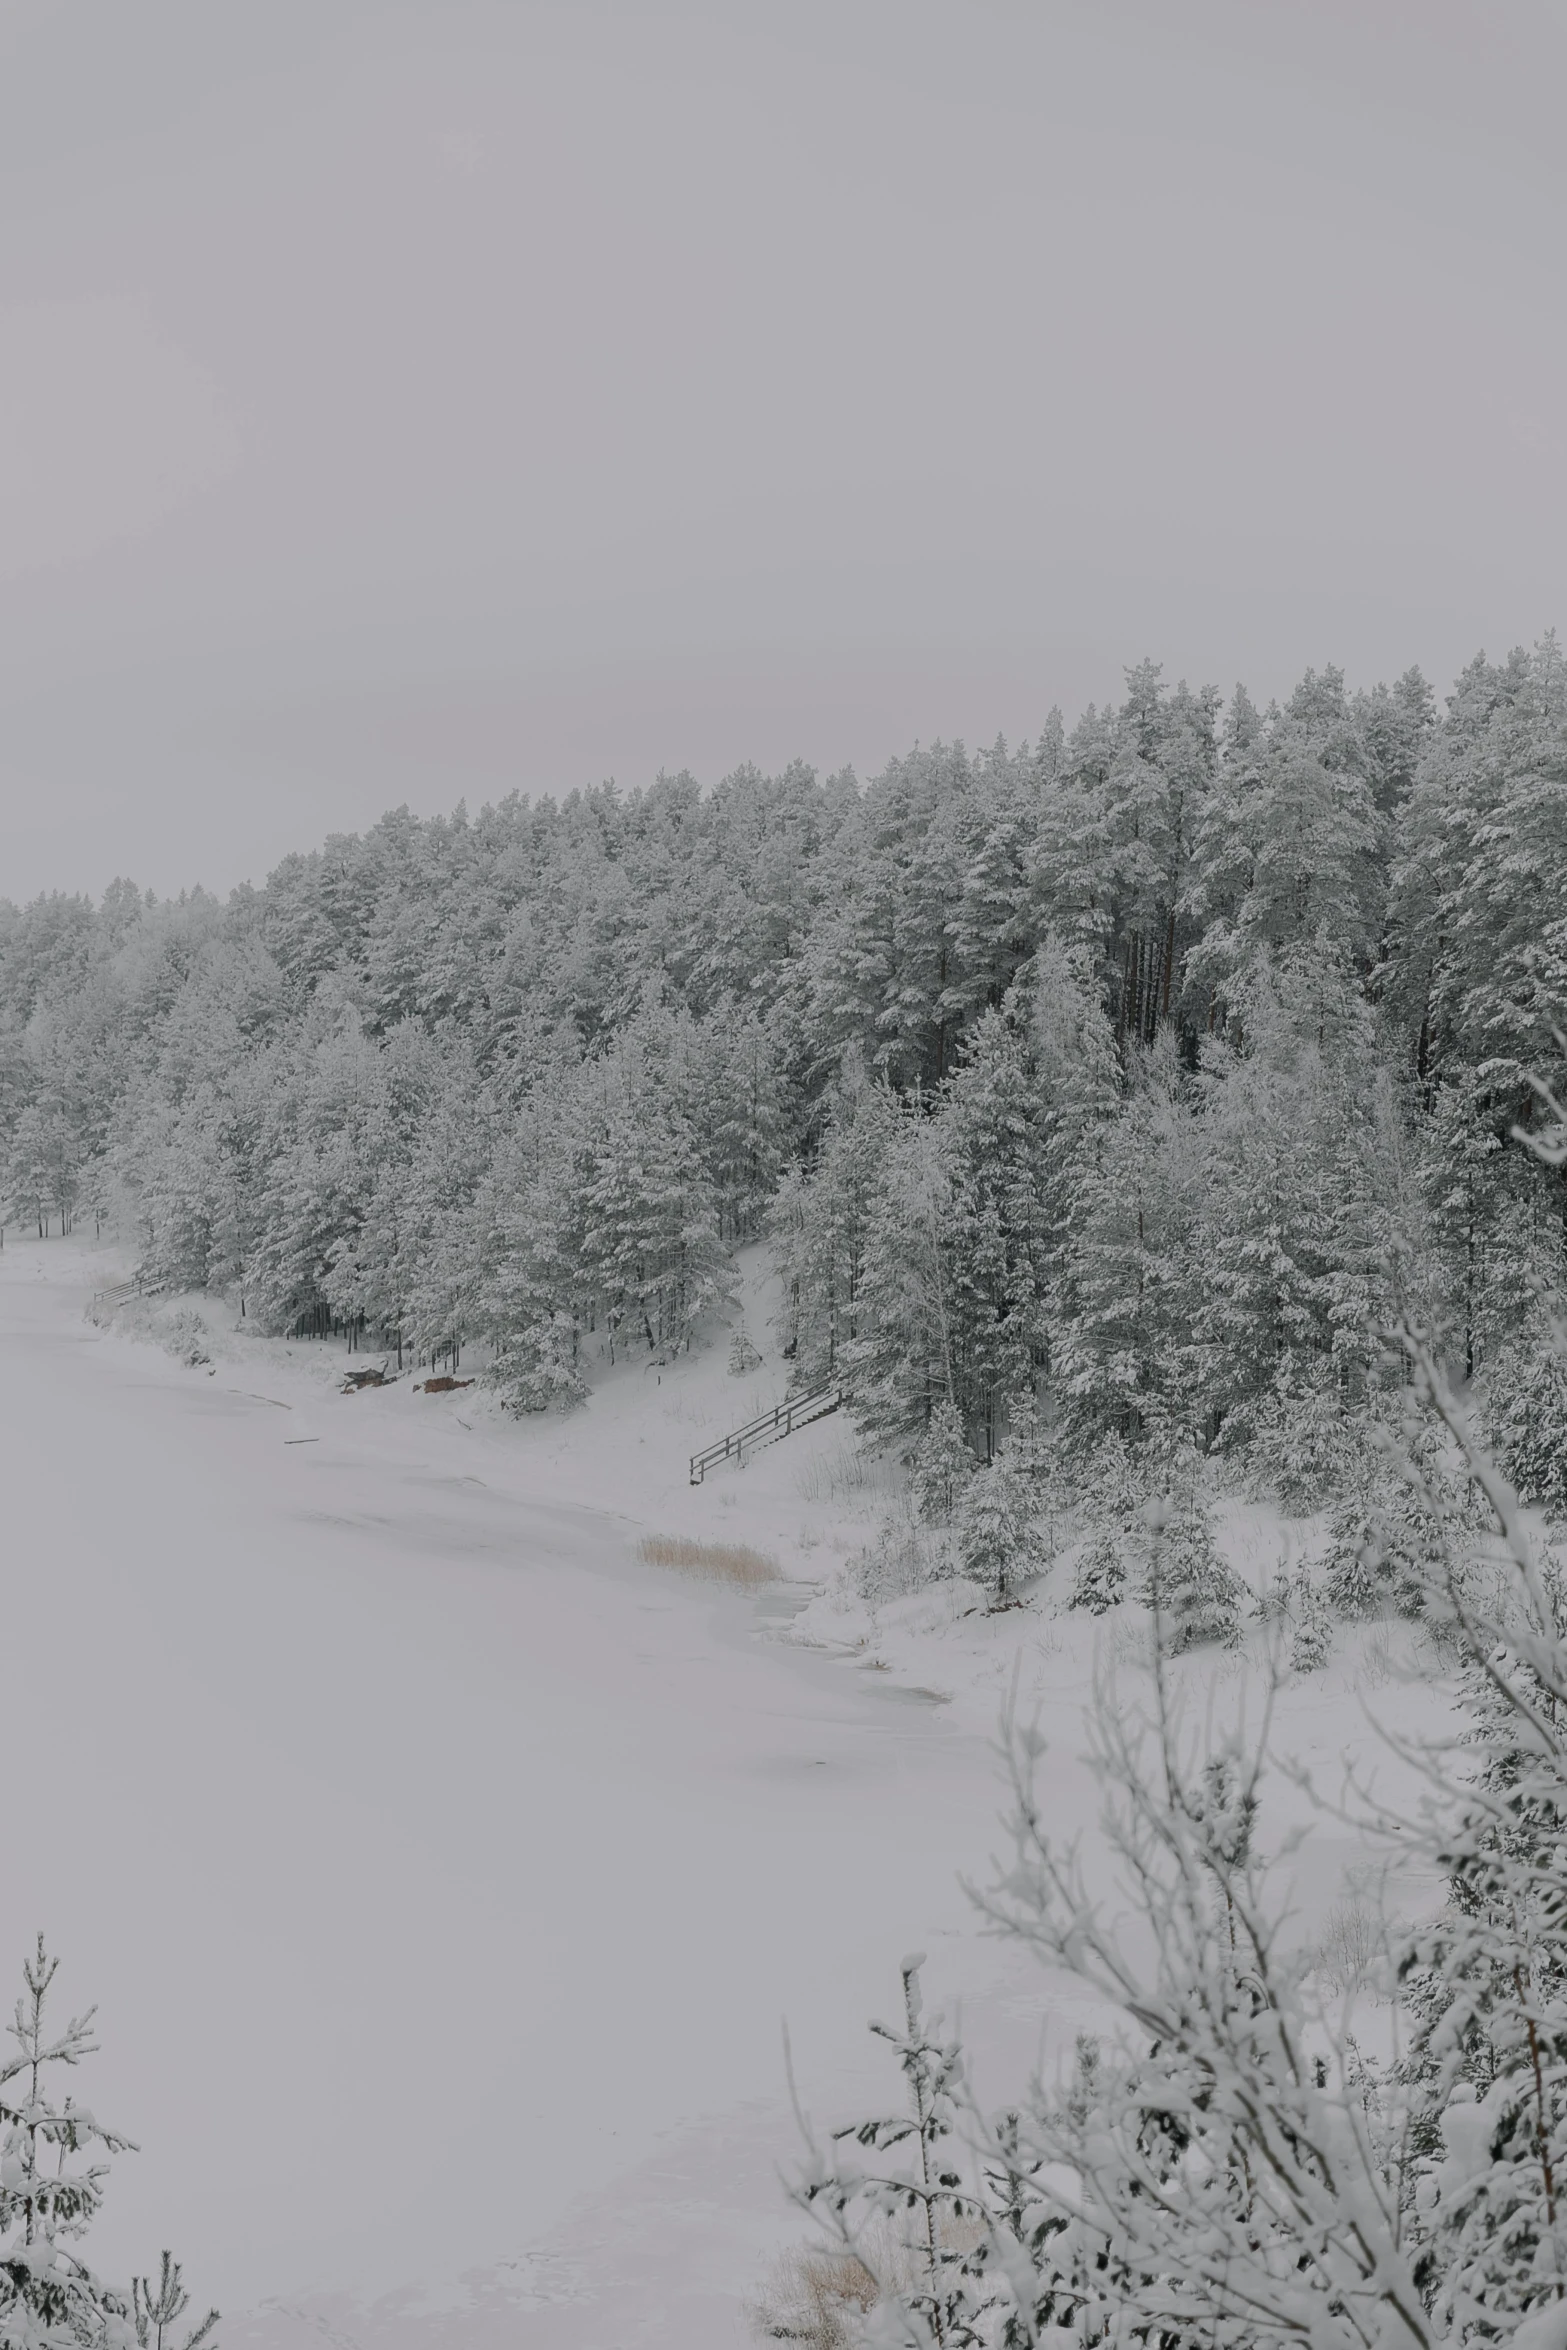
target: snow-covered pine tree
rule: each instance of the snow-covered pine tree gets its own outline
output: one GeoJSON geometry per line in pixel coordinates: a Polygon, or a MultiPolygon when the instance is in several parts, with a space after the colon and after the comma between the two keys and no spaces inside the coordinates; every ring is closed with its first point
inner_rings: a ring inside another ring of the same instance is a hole
{"type": "Polygon", "coordinates": [[[1005,1605],[1036,1564],[1033,1536],[1035,1501],[1030,1482],[1004,1447],[987,1467],[971,1476],[960,1492],[955,1515],[955,1546],[960,1572],[986,1590],[995,1606],[1005,1605]]]}
{"type": "Polygon", "coordinates": [[[450,1255],[438,1268],[446,1278],[428,1282],[419,1317],[431,1339],[451,1328],[450,1312],[461,1301],[465,1330],[490,1345],[493,1382],[509,1407],[530,1412],[578,1404],[587,1393],[582,1362],[583,1335],[589,1324],[588,1282],[581,1232],[581,1188],[567,1089],[551,1080],[538,1085],[519,1108],[479,1184],[471,1212],[449,1235],[450,1255]]]}
{"type": "Polygon", "coordinates": [[[804,975],[809,994],[809,1021],[825,1064],[838,1063],[847,1047],[859,1052],[865,1066],[900,1087],[937,1085],[950,1070],[957,1024],[947,991],[955,977],[950,926],[963,895],[972,771],[962,746],[936,744],[895,760],[851,804],[824,858],[822,915],[804,946],[804,975]]]}
{"type": "Polygon", "coordinates": [[[129,2148],[130,2140],[100,2125],[71,2099],[56,2105],[44,2079],[50,2066],[73,2068],[94,2051],[91,2009],[52,2036],[44,2014],[57,1965],[40,1937],[22,1972],[24,1985],[10,2029],[18,2051],[0,2064],[0,2341],[9,2350],[37,2350],[63,2343],[104,2344],[106,2350],[128,2350],[133,2337],[129,2301],[104,2283],[69,2247],[85,2235],[102,2200],[106,2164],[100,2159],[68,2171],[67,2160],[96,2148],[106,2156],[129,2148]]]}
{"type": "Polygon", "coordinates": [[[954,1374],[966,1409],[987,1451],[999,1445],[1015,1399],[1032,1399],[1035,1369],[1048,1361],[1048,1304],[1059,1243],[1052,1183],[1057,1137],[1032,1049],[1028,986],[1011,992],[1003,1009],[985,1012],[965,1039],[962,1059],[936,1110],[950,1185],[943,1238],[949,1266],[946,1306],[954,1374]]]}
{"type": "Polygon", "coordinates": [[[1338,1503],[1331,1516],[1324,1575],[1324,1595],[1339,1618],[1373,1618],[1390,1611],[1406,1615],[1418,1615],[1425,1593],[1429,1557],[1426,1532],[1417,1504],[1390,1482],[1379,1496],[1355,1493],[1338,1503]]]}
{"type": "Polygon", "coordinates": [[[845,1353],[860,1334],[866,1252],[885,1159],[900,1117],[896,1100],[885,1085],[871,1082],[860,1068],[851,1066],[824,1107],[828,1126],[809,1170],[797,1167],[785,1174],[767,1218],[773,1260],[783,1291],[779,1330],[783,1351],[807,1389],[841,1380],[845,1353]]]}
{"type": "Polygon", "coordinates": [[[714,1188],[688,1126],[645,1080],[635,1061],[606,1068],[590,1112],[583,1152],[582,1219],[584,1266],[597,1298],[611,1353],[645,1344],[650,1354],[671,1355],[686,1346],[701,1319],[733,1296],[733,1267],[719,1232],[714,1188]]]}
{"type": "Polygon", "coordinates": [[[1290,1629],[1289,1663],[1292,1670],[1303,1674],[1319,1670],[1331,1659],[1334,1635],[1334,1619],[1319,1582],[1302,1573],[1295,1578],[1289,1595],[1288,1610],[1290,1629]]]}
{"type": "Polygon", "coordinates": [[[1244,1049],[1217,1040],[1204,1046],[1196,1136],[1203,1176],[1195,1197],[1191,1251],[1200,1269],[1196,1285],[1189,1373],[1206,1404],[1212,1436],[1232,1447],[1247,1447],[1264,1470],[1282,1467],[1296,1502],[1318,1508],[1335,1479],[1345,1409],[1363,1402],[1374,1377],[1370,1326],[1389,1309],[1384,1265],[1400,1240],[1406,1257],[1421,1257],[1418,1188],[1402,1163],[1397,1106],[1376,1054],[1373,1021],[1351,970],[1321,938],[1274,957],[1261,957],[1231,980],[1229,999],[1244,1049]],[[1281,1423],[1291,1431],[1282,1464],[1272,1440],[1281,1423]],[[1326,1478],[1314,1479],[1313,1454],[1326,1478]]]}
{"type": "Polygon", "coordinates": [[[1134,1443],[1202,1430],[1203,1398],[1188,1357],[1199,1298],[1194,1246],[1203,1173],[1189,1085],[1175,1053],[1173,1035],[1167,1030],[1134,1065],[1134,1087],[1120,1115],[1094,1129],[1092,1154],[1083,1164],[1062,1283],[1063,1312],[1055,1344],[1070,1434],[1085,1451],[1108,1432],[1118,1431],[1134,1443]]]}
{"type": "Polygon", "coordinates": [[[199,2350],[204,2343],[217,2350],[211,2336],[220,2318],[216,2309],[184,2330],[183,2336],[176,2344],[176,2330],[191,2304],[180,2264],[166,2248],[161,2254],[159,2279],[155,2285],[147,2278],[133,2278],[132,2314],[139,2350],[199,2350]]]}
{"type": "Polygon", "coordinates": [[[1130,1565],[1138,1549],[1147,1494],[1144,1462],[1120,1431],[1112,1430],[1099,1441],[1082,1472],[1079,1494],[1080,1513],[1089,1529],[1076,1562],[1068,1606],[1098,1615],[1104,1613],[1127,1597],[1130,1565]]]}
{"type": "Polygon", "coordinates": [[[1472,1558],[1485,1515],[1470,1480],[1456,1470],[1431,1424],[1408,1426],[1400,1433],[1380,1420],[1362,1424],[1360,1450],[1343,1495],[1331,1512],[1323,1578],[1324,1596],[1338,1617],[1374,1617],[1395,1613],[1414,1618],[1427,1613],[1448,1557],[1472,1558]]]}
{"type": "Polygon", "coordinates": [[[963,2050],[938,2012],[927,2017],[921,1984],[925,1953],[906,1956],[900,1970],[904,2014],[900,2025],[872,2023],[871,2031],[891,2046],[904,2080],[904,2108],[834,2133],[836,2144],[856,2149],[850,2160],[810,2142],[810,2159],[796,2190],[796,2199],[862,2268],[870,2284],[862,2300],[885,2322],[861,2339],[898,2344],[900,2334],[886,2330],[895,2311],[910,2323],[912,2342],[952,2350],[980,2342],[971,2320],[995,2307],[994,2297],[976,2294],[970,2250],[980,2234],[950,2142],[962,2124],[963,2050]],[[865,2175],[860,2159],[864,2154],[892,2160],[896,2168],[865,2175]]]}
{"type": "Polygon", "coordinates": [[[1567,942],[1559,915],[1548,914],[1567,868],[1567,796],[1561,785],[1567,745],[1567,659],[1552,635],[1529,651],[1517,650],[1502,664],[1477,659],[1458,679],[1445,722],[1423,763],[1407,812],[1407,836],[1394,885],[1414,916],[1403,928],[1403,959],[1427,969],[1425,1059],[1490,1063],[1493,1083],[1507,1075],[1523,1086],[1525,1069],[1547,1076],[1560,1068],[1560,1031],[1567,942]]]}
{"type": "Polygon", "coordinates": [[[1498,1353],[1485,1382],[1485,1425],[1499,1462],[1522,1496],[1559,1521],[1567,1521],[1567,1352],[1549,1342],[1550,1324],[1557,1319],[1542,1303],[1526,1319],[1518,1337],[1498,1353]]]}
{"type": "Polygon", "coordinates": [[[1275,950],[1318,938],[1364,962],[1378,943],[1385,897],[1382,834],[1364,741],[1344,704],[1342,676],[1331,670],[1318,679],[1308,672],[1285,711],[1271,710],[1259,724],[1251,711],[1244,736],[1231,734],[1214,787],[1206,797],[1195,846],[1192,897],[1205,925],[1191,960],[1198,985],[1221,992],[1259,947],[1275,950]]]}
{"type": "Polygon", "coordinates": [[[1088,1537],[1079,1551],[1068,1601],[1068,1607],[1095,1615],[1105,1614],[1126,1596],[1128,1573],[1125,1537],[1109,1527],[1101,1527],[1088,1537]]]}
{"type": "Polygon", "coordinates": [[[1485,1076],[1454,1058],[1448,1060],[1421,1132],[1421,1178],[1429,1205],[1432,1241],[1441,1267],[1445,1317],[1452,1328],[1466,1378],[1473,1378],[1528,1311],[1531,1249],[1529,1155],[1506,1145],[1515,1105],[1504,1097],[1499,1101],[1485,1076]]]}
{"type": "Polygon", "coordinates": [[[1240,1638],[1243,1589],[1219,1548],[1210,1514],[1191,1479],[1183,1481],[1175,1497],[1151,1500],[1144,1515],[1147,1532],[1144,1596],[1161,1624],[1171,1655],[1209,1644],[1234,1646],[1240,1638]]]}
{"type": "Polygon", "coordinates": [[[958,1185],[944,1128],[910,1105],[889,1128],[869,1205],[857,1303],[856,1335],[842,1350],[842,1381],[857,1427],[874,1443],[906,1442],[921,1431],[944,1398],[964,1412],[973,1399],[965,1347],[970,1318],[962,1309],[973,1287],[973,1253],[965,1260],[965,1242],[982,1247],[995,1233],[977,1233],[958,1185]]]}
{"type": "Polygon", "coordinates": [[[1340,1391],[1331,1357],[1301,1357],[1288,1350],[1280,1359],[1270,1388],[1249,1402],[1236,1434],[1245,1434],[1247,1475],[1254,1490],[1276,1501],[1286,1515],[1312,1516],[1322,1509],[1350,1480],[1357,1424],[1340,1391]]]}
{"type": "MultiPolygon", "coordinates": [[[[175,2350],[168,2333],[188,2304],[177,2265],[165,2252],[158,2289],[139,2279],[128,2293],[106,2284],[74,2248],[89,2230],[103,2199],[107,2159],[132,2145],[70,2096],[56,2103],[48,2085],[52,2068],[73,2069],[96,2050],[92,2009],[54,2029],[46,2016],[58,1963],[40,1935],[23,1969],[23,1985],[9,2030],[16,2052],[0,2062],[0,2350],[141,2350],[175,2350]]],[[[208,2344],[218,2316],[214,2311],[187,2335],[179,2350],[208,2344]]]]}
{"type": "Polygon", "coordinates": [[[927,1428],[913,1452],[911,1467],[912,1495],[920,1520],[939,1527],[951,1523],[961,1506],[967,1488],[978,1467],[965,1432],[961,1415],[953,1402],[944,1399],[936,1405],[927,1428]]]}

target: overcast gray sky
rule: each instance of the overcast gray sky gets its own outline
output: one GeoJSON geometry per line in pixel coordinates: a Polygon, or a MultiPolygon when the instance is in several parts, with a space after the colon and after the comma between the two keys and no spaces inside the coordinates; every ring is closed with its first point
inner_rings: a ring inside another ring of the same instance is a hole
{"type": "Polygon", "coordinates": [[[709,783],[743,759],[873,769],[917,738],[1032,735],[1054,701],[1073,715],[1139,657],[1266,697],[1328,659],[1364,683],[1419,660],[1441,686],[1478,647],[1497,653],[1567,618],[1567,240],[1567,11],[1555,0],[1093,0],[777,0],[777,5],[449,0],[138,0],[134,8],[0,2],[0,890],[234,882],[404,799],[419,810],[686,766],[709,783]]]}

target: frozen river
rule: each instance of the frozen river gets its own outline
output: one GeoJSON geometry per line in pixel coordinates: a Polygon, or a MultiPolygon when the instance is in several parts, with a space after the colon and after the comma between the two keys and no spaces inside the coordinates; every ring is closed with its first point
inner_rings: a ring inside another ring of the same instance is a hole
{"type": "MultiPolygon", "coordinates": [[[[807,2100],[822,2110],[893,2094],[863,2024],[892,2005],[897,1960],[912,1943],[930,1948],[932,1989],[1001,1984],[1010,1961],[977,1938],[955,1875],[983,1867],[999,1798],[985,1743],[927,1707],[891,1701],[849,1670],[759,1640],[754,1604],[688,1589],[636,1564],[628,1515],[531,1497],[519,1448],[430,1417],[355,1414],[233,1361],[204,1374],[92,1329],[81,1314],[93,1264],[68,1243],[9,1244],[0,1258],[0,1408],[7,1496],[8,1728],[13,1763],[3,1945],[13,1975],[39,1924],[60,1952],[66,2002],[99,2001],[102,2048],[79,2093],[142,2146],[119,2163],[94,2250],[111,2275],[176,2248],[196,2290],[234,2313],[224,2341],[465,2342],[728,2345],[747,2339],[739,2305],[769,2247],[795,2232],[775,2179],[793,2149],[779,2039],[787,2015],[807,2100]]],[[[1032,2001],[1018,1987],[1009,2011],[1030,2032],[1032,2001]]]]}

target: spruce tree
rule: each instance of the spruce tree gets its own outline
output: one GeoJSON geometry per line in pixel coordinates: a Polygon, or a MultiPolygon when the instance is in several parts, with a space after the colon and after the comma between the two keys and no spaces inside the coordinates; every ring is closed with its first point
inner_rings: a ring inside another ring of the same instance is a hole
{"type": "Polygon", "coordinates": [[[912,1456],[912,1493],[918,1513],[923,1522],[940,1527],[953,1522],[976,1470],[975,1457],[967,1439],[960,1413],[949,1399],[936,1405],[927,1428],[912,1456]]]}
{"type": "Polygon", "coordinates": [[[1033,1530],[1034,1498],[1028,1481],[1004,1449],[988,1467],[973,1475],[962,1489],[955,1514],[956,1553],[961,1574],[982,1586],[997,1606],[1006,1604],[1034,1566],[1033,1530]]]}
{"type": "Polygon", "coordinates": [[[1521,1495],[1560,1522],[1567,1522],[1567,1356],[1550,1344],[1551,1315],[1538,1307],[1514,1342],[1501,1349],[1487,1379],[1484,1409],[1485,1425],[1500,1464],[1521,1495]]]}
{"type": "Polygon", "coordinates": [[[1149,1503],[1146,1514],[1147,1542],[1144,1594],[1173,1656],[1203,1645],[1235,1646],[1240,1637],[1243,1587],[1218,1548],[1210,1515],[1194,1490],[1187,1490],[1174,1502],[1159,1500],[1149,1503]]]}
{"type": "Polygon", "coordinates": [[[1128,1576],[1125,1540],[1116,1530],[1102,1527],[1090,1535],[1079,1550],[1068,1602],[1069,1607],[1098,1616],[1106,1613],[1126,1597],[1128,1576]]]}

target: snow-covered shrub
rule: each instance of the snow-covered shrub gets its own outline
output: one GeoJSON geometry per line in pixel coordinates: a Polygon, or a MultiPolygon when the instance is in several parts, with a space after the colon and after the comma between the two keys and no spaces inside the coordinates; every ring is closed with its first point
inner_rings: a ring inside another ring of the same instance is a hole
{"type": "Polygon", "coordinates": [[[589,1390],[581,1367],[578,1328],[568,1313],[558,1312],[548,1319],[508,1329],[496,1343],[488,1378],[509,1408],[522,1414],[568,1408],[584,1401],[589,1390]]]}
{"type": "Polygon", "coordinates": [[[1287,1362],[1244,1421],[1244,1441],[1250,1481],[1262,1493],[1273,1497],[1287,1515],[1313,1515],[1340,1494],[1351,1471],[1354,1449],[1342,1404],[1329,1378],[1303,1375],[1287,1362]]]}
{"type": "Polygon", "coordinates": [[[1106,1528],[1101,1528],[1089,1537],[1079,1552],[1068,1602],[1070,1608],[1102,1616],[1124,1599],[1127,1582],[1127,1559],[1123,1537],[1106,1528]]]}
{"type": "Polygon", "coordinates": [[[200,1314],[194,1308],[164,1306],[155,1296],[138,1294],[108,1312],[107,1324],[122,1334],[146,1340],[158,1346],[191,1369],[209,1364],[211,1335],[200,1314]]]}
{"type": "Polygon", "coordinates": [[[1549,1347],[1520,1344],[1508,1349],[1491,1371],[1486,1382],[1485,1428],[1500,1464],[1523,1498],[1558,1519],[1567,1519],[1567,1359],[1549,1347]]]}
{"type": "Polygon", "coordinates": [[[977,1466],[956,1406],[946,1399],[936,1406],[927,1428],[914,1451],[911,1464],[912,1495],[921,1521],[940,1527],[951,1522],[964,1491],[977,1466]]]}
{"type": "Polygon", "coordinates": [[[988,1591],[997,1603],[1005,1603],[1034,1564],[1032,1537],[1034,1496],[1030,1483],[1004,1450],[987,1469],[972,1475],[961,1489],[954,1515],[955,1549],[960,1573],[988,1591]]]}
{"type": "Polygon", "coordinates": [[[1404,1595],[1408,1607],[1418,1607],[1421,1588],[1419,1580],[1404,1577],[1405,1562],[1390,1551],[1384,1518],[1363,1495],[1341,1502],[1332,1515],[1324,1573],[1324,1589],[1330,1605],[1339,1617],[1362,1618],[1377,1616],[1404,1595]]]}
{"type": "Polygon", "coordinates": [[[209,1334],[199,1315],[193,1309],[172,1309],[157,1317],[153,1330],[161,1345],[186,1367],[201,1367],[210,1363],[209,1334]]]}
{"type": "Polygon", "coordinates": [[[1472,1537],[1474,1509],[1463,1492],[1455,1492],[1434,1463],[1425,1496],[1391,1470],[1342,1499],[1332,1514],[1322,1585],[1330,1608],[1341,1618],[1370,1618],[1396,1613],[1413,1619],[1432,1613],[1437,1589],[1449,1572],[1462,1571],[1463,1560],[1454,1535],[1472,1537]]]}
{"type": "Polygon", "coordinates": [[[762,1359],[750,1338],[743,1318],[735,1325],[728,1352],[727,1367],[730,1376],[737,1377],[747,1376],[759,1368],[762,1359]]]}
{"type": "Polygon", "coordinates": [[[1170,1652],[1176,1655],[1203,1644],[1235,1645],[1240,1636],[1244,1589],[1219,1550],[1209,1512],[1195,1492],[1188,1492],[1172,1504],[1150,1503],[1147,1513],[1145,1597],[1163,1620],[1170,1652]]]}
{"type": "Polygon", "coordinates": [[[1257,1617],[1273,1631],[1292,1671],[1304,1673],[1320,1669],[1331,1658],[1336,1621],[1319,1581],[1302,1566],[1282,1571],[1259,1595],[1253,1608],[1257,1617]]]}
{"type": "Polygon", "coordinates": [[[1333,1616],[1319,1585],[1300,1576],[1293,1585],[1289,1605],[1290,1636],[1289,1663],[1294,1672],[1307,1673],[1319,1670],[1331,1660],[1335,1628],[1333,1616]]]}
{"type": "Polygon", "coordinates": [[[1131,1568],[1140,1561],[1147,1493],[1146,1466],[1117,1431],[1103,1437],[1089,1456],[1078,1484],[1076,1515],[1090,1528],[1076,1564],[1068,1606],[1100,1616],[1128,1596],[1131,1568]]]}
{"type": "Polygon", "coordinates": [[[1322,1582],[1328,1604],[1340,1618],[1375,1618],[1395,1614],[1432,1623],[1451,1612],[1443,1588],[1454,1578],[1469,1586],[1488,1513],[1475,1483],[1453,1451],[1429,1426],[1396,1430],[1377,1417],[1365,1421],[1349,1487],[1332,1512],[1322,1582]]]}
{"type": "Polygon", "coordinates": [[[861,1597],[872,1603],[904,1596],[957,1573],[951,1532],[922,1524],[906,1507],[893,1509],[884,1516],[873,1540],[851,1563],[853,1584],[861,1597]]]}
{"type": "Polygon", "coordinates": [[[1141,1523],[1141,1512],[1148,1496],[1147,1467],[1117,1431],[1103,1437],[1086,1459],[1079,1484],[1079,1502],[1083,1516],[1091,1523],[1102,1524],[1129,1534],[1141,1523]]]}

